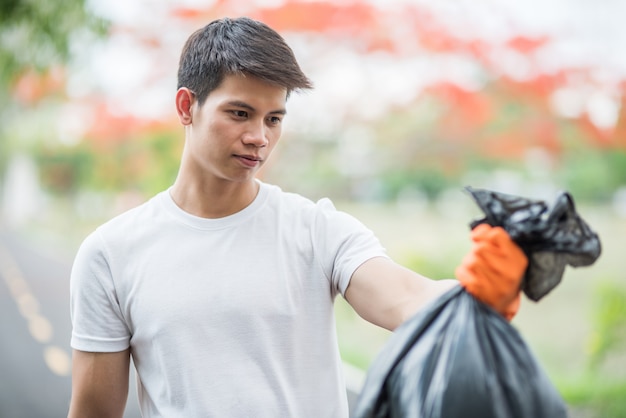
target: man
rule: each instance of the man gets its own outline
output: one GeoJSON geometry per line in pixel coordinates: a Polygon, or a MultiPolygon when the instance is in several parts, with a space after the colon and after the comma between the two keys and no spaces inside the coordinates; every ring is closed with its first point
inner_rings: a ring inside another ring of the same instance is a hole
{"type": "MultiPolygon", "coordinates": [[[[141,409],[144,417],[347,417],[348,411],[334,325],[333,300],[341,294],[364,319],[392,331],[426,303],[457,284],[455,280],[432,281],[392,262],[371,232],[351,216],[335,210],[327,198],[316,203],[254,179],[279,140],[290,92],[312,87],[282,37],[262,23],[242,18],[217,20],[192,34],[182,50],[175,101],[178,117],[185,130],[185,146],[175,184],[146,203],[104,224],[86,239],[77,254],[71,278],[73,385],[69,417],[121,417],[126,404],[131,354],[137,371],[141,409]]],[[[485,231],[499,238],[481,238],[465,264],[463,275],[489,289],[484,273],[505,262],[512,283],[490,304],[503,312],[516,298],[526,259],[501,228],[485,231]]]]}

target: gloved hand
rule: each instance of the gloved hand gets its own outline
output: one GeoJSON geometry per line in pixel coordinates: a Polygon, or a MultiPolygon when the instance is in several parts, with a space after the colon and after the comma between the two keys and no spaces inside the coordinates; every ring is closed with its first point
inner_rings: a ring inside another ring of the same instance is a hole
{"type": "Polygon", "coordinates": [[[472,247],[455,272],[457,278],[465,289],[477,299],[490,306],[510,321],[518,311],[521,299],[520,287],[528,262],[526,255],[512,240],[506,231],[500,227],[495,227],[485,224],[480,224],[471,231],[472,247]]]}

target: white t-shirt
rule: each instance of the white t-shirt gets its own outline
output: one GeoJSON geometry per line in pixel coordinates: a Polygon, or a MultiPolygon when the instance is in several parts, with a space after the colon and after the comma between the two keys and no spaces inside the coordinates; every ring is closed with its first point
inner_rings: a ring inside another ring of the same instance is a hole
{"type": "Polygon", "coordinates": [[[93,352],[117,352],[130,347],[138,376],[140,405],[144,417],[272,417],[348,417],[345,387],[337,345],[333,305],[335,296],[344,293],[355,269],[368,259],[387,255],[373,233],[352,217],[336,210],[327,198],[316,204],[298,195],[283,192],[277,187],[260,182],[260,190],[255,200],[241,212],[219,219],[199,218],[184,212],[173,202],[168,191],[162,192],[144,204],[113,219],[100,227],[86,239],[79,250],[72,271],[71,282],[72,348],[93,352]]]}

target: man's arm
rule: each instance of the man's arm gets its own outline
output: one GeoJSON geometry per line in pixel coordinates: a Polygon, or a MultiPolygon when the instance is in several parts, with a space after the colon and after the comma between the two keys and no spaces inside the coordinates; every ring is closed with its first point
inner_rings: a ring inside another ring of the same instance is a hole
{"type": "Polygon", "coordinates": [[[345,294],[345,298],[355,311],[365,320],[392,331],[403,322],[408,319],[427,303],[458,284],[458,280],[432,280],[418,274],[396,263],[390,259],[382,257],[376,257],[365,262],[354,272],[345,294]]]}
{"type": "MultiPolygon", "coordinates": [[[[427,303],[454,286],[457,280],[434,281],[419,275],[385,258],[372,258],[364,263],[354,272],[345,294],[346,299],[360,316],[372,323],[390,330],[394,329],[411,316],[427,303]]],[[[519,308],[521,283],[528,264],[527,257],[503,228],[482,224],[471,230],[472,247],[454,273],[466,291],[501,314],[510,321],[519,308]]]]}
{"type": "Polygon", "coordinates": [[[89,417],[122,417],[124,412],[128,394],[130,358],[130,349],[121,352],[105,353],[86,352],[77,350],[73,350],[72,367],[72,394],[68,418],[89,417]]]}

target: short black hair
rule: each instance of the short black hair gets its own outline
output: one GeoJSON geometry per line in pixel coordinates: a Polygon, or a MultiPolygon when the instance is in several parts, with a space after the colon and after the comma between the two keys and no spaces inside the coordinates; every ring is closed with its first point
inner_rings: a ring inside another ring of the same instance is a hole
{"type": "Polygon", "coordinates": [[[266,82],[283,87],[287,90],[287,94],[295,90],[308,89],[312,88],[312,83],[302,71],[292,50],[281,35],[264,23],[246,17],[234,18],[224,18],[213,21],[190,36],[183,47],[180,59],[178,73],[178,88],[186,87],[193,91],[201,106],[211,91],[218,88],[226,75],[235,74],[250,75],[266,82]]]}

